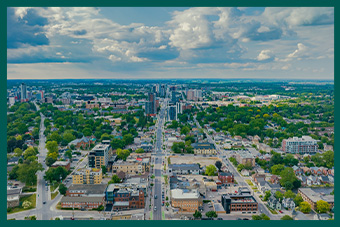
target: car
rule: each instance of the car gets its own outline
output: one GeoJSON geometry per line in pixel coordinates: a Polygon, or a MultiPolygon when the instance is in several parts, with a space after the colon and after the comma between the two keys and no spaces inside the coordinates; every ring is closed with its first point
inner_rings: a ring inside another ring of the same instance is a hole
{"type": "Polygon", "coordinates": [[[43,204],[46,204],[46,201],[43,201],[43,204]]]}
{"type": "Polygon", "coordinates": [[[234,192],[237,193],[237,191],[234,192]]]}
{"type": "Polygon", "coordinates": [[[217,218],[217,220],[223,220],[223,218],[217,218]]]}
{"type": "Polygon", "coordinates": [[[157,195],[154,195],[154,199],[157,199],[157,195]]]}
{"type": "Polygon", "coordinates": [[[280,213],[284,213],[280,210],[279,211],[280,213]]]}
{"type": "Polygon", "coordinates": [[[155,205],[154,210],[155,212],[157,209],[155,205]]]}

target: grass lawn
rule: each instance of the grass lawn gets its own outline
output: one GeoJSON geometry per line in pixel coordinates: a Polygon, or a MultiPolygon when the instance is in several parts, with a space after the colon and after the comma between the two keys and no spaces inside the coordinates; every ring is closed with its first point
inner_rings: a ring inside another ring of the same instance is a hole
{"type": "Polygon", "coordinates": [[[166,185],[168,184],[168,180],[167,175],[164,175],[165,186],[166,185]]]}
{"type": "Polygon", "coordinates": [[[36,206],[36,194],[31,194],[33,195],[25,196],[21,197],[20,200],[20,206],[18,207],[12,208],[9,213],[8,211],[7,214],[9,214],[23,211],[35,208],[36,206]],[[31,206],[29,209],[25,209],[21,207],[21,204],[25,201],[30,201],[32,205],[31,206]]]}
{"type": "Polygon", "coordinates": [[[52,200],[57,196],[59,192],[57,190],[55,193],[51,193],[51,200],[52,200]]]}
{"type": "Polygon", "coordinates": [[[269,209],[272,214],[278,214],[276,210],[274,210],[267,206],[268,210],[269,209]]]}
{"type": "Polygon", "coordinates": [[[55,183],[50,186],[50,190],[53,192],[59,185],[61,183],[55,183]]]}
{"type": "Polygon", "coordinates": [[[248,179],[244,180],[249,184],[247,185],[253,186],[255,185],[251,182],[252,181],[248,179]]]}

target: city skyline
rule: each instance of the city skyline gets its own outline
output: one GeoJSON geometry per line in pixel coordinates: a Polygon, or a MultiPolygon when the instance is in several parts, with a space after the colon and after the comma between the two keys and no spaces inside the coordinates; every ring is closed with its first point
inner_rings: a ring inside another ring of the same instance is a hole
{"type": "Polygon", "coordinates": [[[92,78],[124,79],[191,78],[210,78],[291,79],[334,80],[334,8],[218,8],[109,8],[7,8],[7,61],[8,79],[60,79],[71,78],[75,79],[92,78]]]}

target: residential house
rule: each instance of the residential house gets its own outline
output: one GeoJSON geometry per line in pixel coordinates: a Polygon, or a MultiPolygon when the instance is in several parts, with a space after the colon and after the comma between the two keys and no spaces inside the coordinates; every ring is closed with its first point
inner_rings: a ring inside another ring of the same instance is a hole
{"type": "Polygon", "coordinates": [[[272,195],[271,195],[267,202],[269,207],[272,209],[277,210],[281,210],[281,204],[279,200],[272,195]]]}
{"type": "Polygon", "coordinates": [[[282,202],[282,206],[287,209],[294,210],[295,208],[295,203],[292,198],[283,198],[282,202]]]}

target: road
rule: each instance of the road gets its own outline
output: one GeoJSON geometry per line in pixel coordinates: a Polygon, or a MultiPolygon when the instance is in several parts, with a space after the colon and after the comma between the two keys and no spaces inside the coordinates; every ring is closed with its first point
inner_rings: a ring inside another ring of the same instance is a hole
{"type": "MultiPolygon", "coordinates": [[[[234,174],[234,178],[238,183],[238,185],[242,187],[246,187],[250,190],[257,201],[258,203],[258,209],[260,213],[264,213],[265,214],[272,220],[277,220],[280,218],[279,215],[274,215],[270,212],[266,206],[256,193],[254,193],[252,189],[245,180],[236,169],[229,160],[228,158],[224,158],[221,156],[219,156],[225,165],[229,167],[229,171],[234,174]]],[[[219,154],[221,153],[220,146],[216,144],[216,143],[207,132],[205,129],[203,129],[206,135],[209,142],[214,144],[219,154]]],[[[199,123],[194,115],[194,120],[198,127],[202,129],[202,128],[199,123]]]]}
{"type": "Polygon", "coordinates": [[[167,99],[166,97],[163,103],[158,117],[158,121],[156,135],[155,152],[154,173],[155,177],[154,182],[154,186],[153,199],[152,197],[153,203],[153,220],[162,220],[162,160],[164,160],[164,155],[162,152],[162,136],[163,128],[167,111],[167,99]],[[154,209],[156,206],[156,210],[154,209]],[[157,196],[157,198],[154,197],[157,196]]]}
{"type": "MultiPolygon", "coordinates": [[[[47,149],[45,148],[46,142],[46,138],[44,134],[45,129],[46,129],[44,125],[45,116],[41,113],[40,112],[41,119],[39,137],[39,145],[38,149],[39,151],[38,158],[38,162],[41,163],[44,169],[43,171],[38,171],[37,174],[37,192],[36,209],[39,210],[37,217],[38,220],[49,220],[48,209],[49,192],[49,188],[47,185],[46,187],[47,183],[44,179],[45,172],[48,168],[45,162],[45,159],[47,155],[47,149]]],[[[38,111],[40,110],[39,106],[38,106],[35,101],[34,103],[38,111]]]]}

